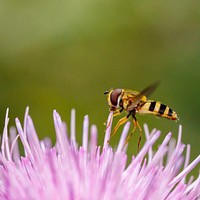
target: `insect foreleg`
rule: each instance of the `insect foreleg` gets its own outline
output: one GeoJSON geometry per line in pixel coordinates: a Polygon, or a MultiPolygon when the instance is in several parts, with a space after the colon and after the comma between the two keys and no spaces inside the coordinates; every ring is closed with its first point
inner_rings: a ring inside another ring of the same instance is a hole
{"type": "Polygon", "coordinates": [[[108,140],[108,144],[110,140],[116,133],[119,127],[125,123],[128,119],[131,114],[130,112],[128,115],[120,119],[114,128],[114,129],[111,135],[110,134],[110,139],[108,140]]]}
{"type": "Polygon", "coordinates": [[[113,115],[113,117],[120,115],[124,109],[125,108],[121,108],[121,109],[116,110],[113,115]]]}
{"type": "MultiPolygon", "coordinates": [[[[112,117],[114,117],[120,115],[124,109],[125,108],[120,108],[122,109],[119,109],[115,111],[114,112],[112,117]]],[[[107,120],[104,124],[106,125],[106,129],[110,126],[111,120],[107,123],[107,120]]]]}

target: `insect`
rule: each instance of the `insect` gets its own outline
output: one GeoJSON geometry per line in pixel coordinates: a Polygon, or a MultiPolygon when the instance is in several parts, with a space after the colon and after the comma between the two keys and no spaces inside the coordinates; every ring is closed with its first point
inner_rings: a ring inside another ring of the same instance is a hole
{"type": "MultiPolygon", "coordinates": [[[[104,94],[107,94],[107,99],[109,107],[109,110],[113,112],[113,117],[114,117],[121,114],[124,110],[127,112],[127,115],[119,120],[112,132],[108,141],[109,144],[110,139],[115,135],[119,127],[126,122],[129,118],[131,116],[133,121],[134,127],[132,132],[128,135],[124,144],[124,146],[128,143],[130,139],[137,127],[138,127],[140,132],[140,136],[138,142],[138,151],[139,151],[142,134],[142,130],[136,118],[136,113],[143,114],[151,114],[166,118],[172,120],[178,120],[178,118],[176,112],[174,111],[169,107],[165,105],[160,102],[152,100],[148,100],[147,98],[156,88],[158,84],[158,82],[156,82],[146,88],[140,92],[124,89],[112,89],[109,91],[104,92],[104,94]]],[[[111,124],[108,122],[107,127],[111,124]]]]}

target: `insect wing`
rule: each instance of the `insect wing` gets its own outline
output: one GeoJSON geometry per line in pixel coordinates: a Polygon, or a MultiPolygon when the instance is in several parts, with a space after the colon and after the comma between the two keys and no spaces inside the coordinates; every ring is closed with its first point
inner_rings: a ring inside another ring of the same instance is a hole
{"type": "Polygon", "coordinates": [[[132,103],[129,107],[129,109],[134,109],[141,100],[143,96],[147,96],[147,97],[153,93],[157,87],[159,82],[156,82],[154,83],[143,90],[132,98],[132,103]]]}

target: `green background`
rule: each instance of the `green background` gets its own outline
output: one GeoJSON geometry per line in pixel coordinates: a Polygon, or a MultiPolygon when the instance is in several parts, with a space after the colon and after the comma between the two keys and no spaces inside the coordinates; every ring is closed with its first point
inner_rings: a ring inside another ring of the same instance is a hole
{"type": "MultiPolygon", "coordinates": [[[[169,106],[177,112],[180,120],[176,122],[165,119],[158,119],[153,116],[138,116],[139,124],[148,123],[150,129],[155,128],[162,130],[161,140],[170,130],[176,138],[179,124],[183,124],[183,141],[192,145],[192,160],[200,153],[199,143],[200,139],[199,123],[200,115],[200,83],[199,79],[200,71],[200,4],[197,0],[169,1],[154,0],[150,1],[143,0],[121,1],[90,0],[80,1],[76,0],[64,1],[41,0],[29,1],[20,0],[16,1],[1,0],[0,9],[0,126],[2,131],[6,108],[10,107],[10,125],[14,125],[14,118],[18,116],[22,122],[26,106],[30,106],[30,114],[34,121],[36,129],[40,138],[50,136],[55,142],[55,134],[53,125],[52,114],[53,109],[57,110],[68,125],[70,121],[70,112],[72,108],[76,108],[77,120],[77,136],[80,144],[82,131],[82,123],[84,115],[89,114],[90,124],[96,124],[98,128],[100,146],[103,141],[105,127],[103,123],[108,115],[108,108],[106,98],[102,92],[111,88],[127,88],[140,91],[153,82],[160,80],[161,84],[150,98],[161,101],[169,106]]],[[[137,139],[140,132],[136,132],[129,145],[129,154],[137,153],[137,139]]],[[[115,146],[119,140],[120,132],[111,142],[111,146],[115,146]]],[[[118,118],[113,121],[116,123],[118,118]]]]}

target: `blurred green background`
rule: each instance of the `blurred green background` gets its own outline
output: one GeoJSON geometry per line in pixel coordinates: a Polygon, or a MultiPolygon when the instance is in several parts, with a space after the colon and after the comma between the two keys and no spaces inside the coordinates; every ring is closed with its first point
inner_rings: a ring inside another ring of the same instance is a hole
{"type": "MultiPolygon", "coordinates": [[[[103,94],[105,90],[118,87],[131,89],[140,91],[153,82],[161,80],[160,86],[150,98],[161,101],[168,105],[177,112],[180,119],[177,123],[166,119],[158,119],[153,116],[138,116],[139,124],[148,123],[150,129],[155,128],[162,130],[161,140],[170,130],[176,138],[179,124],[183,124],[183,141],[192,145],[192,160],[200,153],[199,145],[200,137],[199,123],[200,115],[200,83],[199,79],[200,71],[200,4],[197,0],[169,1],[154,0],[150,1],[116,1],[90,0],[80,1],[76,0],[60,1],[45,0],[27,1],[22,0],[14,1],[2,0],[0,8],[0,119],[1,131],[3,127],[6,107],[10,107],[10,125],[14,125],[14,118],[19,117],[22,121],[26,106],[30,106],[30,114],[33,119],[40,138],[50,136],[55,142],[55,135],[52,118],[52,110],[56,109],[69,126],[71,109],[75,107],[77,116],[77,133],[78,141],[81,141],[83,116],[89,114],[90,124],[96,124],[99,132],[99,145],[103,140],[105,128],[103,124],[108,115],[108,108],[106,98],[103,94]]],[[[138,131],[131,141],[128,150],[130,154],[137,152],[137,141],[139,133],[138,131]]],[[[120,133],[112,140],[111,145],[115,146],[119,140],[120,133]]],[[[116,118],[114,123],[118,122],[116,118]]]]}

